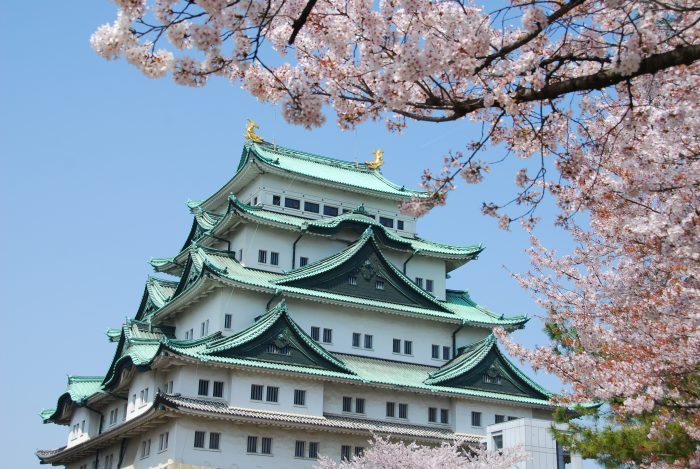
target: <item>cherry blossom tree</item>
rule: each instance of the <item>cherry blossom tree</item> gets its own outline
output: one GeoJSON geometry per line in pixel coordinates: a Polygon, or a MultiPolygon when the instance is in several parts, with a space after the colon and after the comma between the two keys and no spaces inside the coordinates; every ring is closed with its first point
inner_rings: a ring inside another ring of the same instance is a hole
{"type": "MultiPolygon", "coordinates": [[[[555,253],[532,236],[532,270],[518,277],[549,313],[546,319],[553,344],[533,351],[522,349],[499,330],[503,343],[512,352],[559,376],[571,389],[558,399],[563,403],[606,401],[608,432],[625,425],[643,430],[648,440],[664,443],[669,422],[691,443],[673,455],[656,448],[642,453],[637,464],[700,464],[700,223],[700,8],[695,0],[504,0],[489,9],[463,0],[115,0],[119,8],[115,23],[101,26],[90,39],[96,52],[107,59],[124,58],[152,78],[170,75],[181,85],[202,86],[215,74],[233,80],[262,101],[281,104],[286,120],[312,128],[324,124],[323,106],[332,106],[342,129],[384,118],[390,130],[401,130],[411,119],[437,123],[468,118],[484,129],[481,138],[446,156],[440,171],[425,170],[422,183],[433,195],[408,202],[402,208],[418,216],[443,203],[459,177],[472,184],[482,180],[493,163],[483,160],[486,148],[505,148],[506,155],[536,161],[515,174],[515,197],[508,202],[485,203],[482,210],[506,229],[517,220],[530,231],[538,221],[538,208],[545,197],[551,197],[560,209],[556,222],[573,237],[577,247],[570,253],[555,253]]],[[[568,439],[571,446],[585,441],[568,439]]]]}
{"type": "Polygon", "coordinates": [[[527,459],[527,455],[521,447],[505,449],[499,452],[488,451],[480,447],[475,448],[469,447],[465,448],[461,442],[444,443],[439,446],[431,447],[418,445],[414,442],[410,443],[395,441],[375,435],[370,442],[369,448],[364,451],[362,455],[351,460],[338,463],[327,457],[322,456],[316,469],[472,469],[511,469],[527,459]]]}

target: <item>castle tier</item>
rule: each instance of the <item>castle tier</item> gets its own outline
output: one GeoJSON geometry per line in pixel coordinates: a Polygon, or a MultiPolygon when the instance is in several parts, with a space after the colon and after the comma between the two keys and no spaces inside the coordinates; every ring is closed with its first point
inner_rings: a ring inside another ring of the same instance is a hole
{"type": "Polygon", "coordinates": [[[477,305],[466,291],[446,289],[446,274],[477,258],[482,246],[450,246],[417,237],[416,220],[397,211],[398,202],[427,195],[389,182],[374,163],[352,163],[249,140],[234,176],[208,200],[187,202],[195,220],[182,249],[175,257],[151,259],[155,270],[174,279],[149,278],[136,316],[106,334],[117,348],[104,376],[71,376],[54,409],[41,411],[43,422],[69,426],[68,443],[59,449],[37,451],[40,462],[75,469],[158,468],[311,468],[320,455],[350,459],[361,453],[372,433],[428,444],[459,438],[472,445],[484,440],[487,425],[522,418],[551,419],[550,394],[524,375],[499,349],[490,330],[497,325],[513,331],[528,322],[525,316],[505,317],[477,305]]]}

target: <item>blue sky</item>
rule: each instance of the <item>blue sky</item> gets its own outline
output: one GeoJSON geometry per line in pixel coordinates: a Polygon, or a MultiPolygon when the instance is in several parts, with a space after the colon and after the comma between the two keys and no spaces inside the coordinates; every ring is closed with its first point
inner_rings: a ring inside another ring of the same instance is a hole
{"type": "MultiPolygon", "coordinates": [[[[67,374],[101,375],[105,372],[114,351],[103,332],[136,313],[147,275],[151,273],[149,258],[176,254],[187,234],[192,220],[184,203],[189,198],[203,198],[214,192],[233,174],[241,152],[246,117],[258,121],[262,137],[285,146],[355,161],[369,160],[374,147],[385,149],[384,174],[396,182],[416,187],[424,167],[439,168],[443,154],[462,148],[479,129],[467,121],[445,124],[414,123],[402,134],[389,134],[382,123],[363,124],[356,131],[340,132],[331,115],[325,127],[311,131],[286,124],[275,106],[261,104],[241,91],[238,85],[217,78],[202,90],[176,86],[170,79],[151,81],[124,62],[106,62],[91,51],[88,38],[98,25],[114,20],[115,6],[107,0],[84,2],[7,2],[0,17],[0,180],[0,192],[5,209],[0,242],[4,262],[0,272],[0,305],[4,334],[0,346],[0,363],[4,384],[1,388],[6,433],[0,442],[6,468],[38,467],[33,450],[64,445],[68,428],[41,424],[37,412],[53,405],[65,388],[67,374]]],[[[476,300],[498,313],[541,315],[530,295],[516,284],[510,273],[527,271],[527,235],[518,229],[508,233],[497,229],[495,221],[479,214],[482,201],[504,202],[515,194],[514,175],[524,162],[512,159],[494,168],[485,183],[475,186],[463,184],[451,195],[447,206],[435,210],[418,223],[421,237],[454,244],[485,243],[486,249],[480,259],[453,273],[449,287],[468,289],[476,300]]],[[[543,222],[538,231],[548,245],[564,249],[569,245],[564,235],[553,227],[550,219],[543,222]]],[[[528,346],[547,342],[536,319],[514,337],[528,346]]],[[[534,378],[554,391],[561,388],[556,379],[538,374],[534,378]]],[[[495,160],[502,154],[493,148],[485,157],[495,160]]],[[[545,206],[545,217],[553,212],[545,206]]]]}

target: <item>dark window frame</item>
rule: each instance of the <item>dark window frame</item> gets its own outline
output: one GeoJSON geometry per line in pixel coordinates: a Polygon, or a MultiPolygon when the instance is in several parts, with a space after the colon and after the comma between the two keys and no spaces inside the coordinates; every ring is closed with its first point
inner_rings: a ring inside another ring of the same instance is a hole
{"type": "Polygon", "coordinates": [[[300,199],[285,197],[284,206],[291,209],[299,210],[301,206],[301,202],[300,199]]]}
{"type": "Polygon", "coordinates": [[[304,201],[304,211],[314,213],[319,213],[320,211],[320,204],[315,202],[308,201],[304,201]]]}

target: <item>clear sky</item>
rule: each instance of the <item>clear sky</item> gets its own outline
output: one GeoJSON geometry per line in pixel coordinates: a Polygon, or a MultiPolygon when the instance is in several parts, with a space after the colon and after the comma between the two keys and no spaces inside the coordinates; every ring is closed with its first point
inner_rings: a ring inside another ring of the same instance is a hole
{"type": "MultiPolygon", "coordinates": [[[[0,190],[4,209],[0,240],[3,262],[0,272],[0,309],[3,335],[0,346],[4,435],[0,442],[4,468],[38,467],[33,451],[65,445],[69,428],[42,424],[37,414],[42,408],[53,407],[66,386],[66,375],[104,375],[115,350],[103,333],[136,313],[150,268],[148,259],[176,254],[188,234],[192,219],[185,205],[187,198],[205,198],[219,188],[234,172],[242,149],[245,118],[255,118],[265,139],[290,147],[354,161],[370,160],[374,148],[385,149],[384,175],[397,182],[416,187],[424,167],[439,168],[443,154],[463,147],[479,128],[465,120],[449,124],[413,124],[402,134],[389,134],[382,123],[363,124],[354,132],[340,132],[331,115],[325,127],[311,131],[285,124],[278,108],[258,102],[224,79],[215,79],[204,89],[178,87],[168,78],[154,82],[124,62],[106,62],[91,51],[88,37],[100,24],[113,21],[116,9],[108,0],[75,1],[5,2],[0,20],[0,190]]],[[[463,183],[451,196],[447,206],[435,210],[418,223],[421,237],[453,244],[485,243],[486,249],[480,258],[452,274],[449,287],[469,289],[474,299],[497,313],[541,315],[530,295],[516,284],[510,273],[527,271],[527,235],[517,229],[509,233],[497,229],[495,221],[479,214],[482,201],[504,202],[515,194],[514,175],[524,162],[512,159],[496,167],[485,183],[474,187],[463,183]]],[[[536,318],[514,336],[528,346],[547,342],[536,318]]],[[[547,245],[565,249],[569,245],[563,234],[553,228],[550,218],[538,230],[547,245]]],[[[539,374],[531,376],[553,391],[561,389],[557,379],[539,374]]],[[[486,156],[495,160],[503,156],[496,148],[486,156]]]]}

